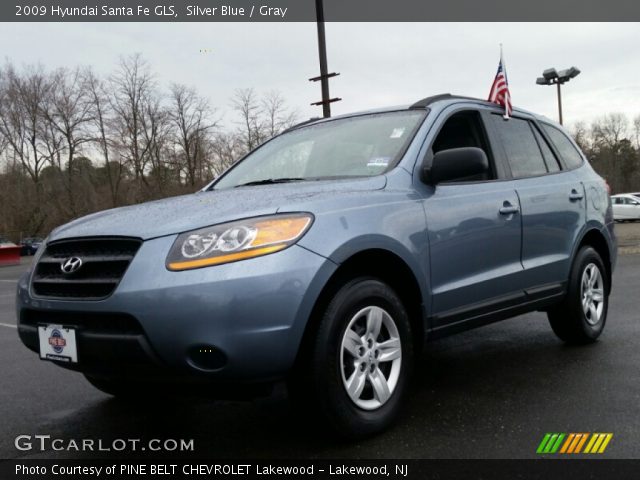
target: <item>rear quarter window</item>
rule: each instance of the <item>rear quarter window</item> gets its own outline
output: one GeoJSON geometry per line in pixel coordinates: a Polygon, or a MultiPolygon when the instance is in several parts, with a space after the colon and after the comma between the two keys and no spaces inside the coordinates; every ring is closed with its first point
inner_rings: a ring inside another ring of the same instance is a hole
{"type": "Polygon", "coordinates": [[[558,129],[552,126],[545,124],[541,125],[550,138],[556,149],[564,161],[565,165],[570,169],[579,167],[583,162],[582,156],[566,135],[558,129]]]}
{"type": "Polygon", "coordinates": [[[556,157],[547,143],[547,142],[539,131],[537,127],[533,126],[533,130],[537,141],[541,150],[546,164],[549,172],[556,172],[560,170],[560,166],[556,157]]]}

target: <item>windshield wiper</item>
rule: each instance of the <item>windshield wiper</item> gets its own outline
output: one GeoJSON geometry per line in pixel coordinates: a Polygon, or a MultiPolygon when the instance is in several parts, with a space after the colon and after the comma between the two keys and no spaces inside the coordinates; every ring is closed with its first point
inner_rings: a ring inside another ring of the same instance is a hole
{"type": "Polygon", "coordinates": [[[253,181],[237,185],[234,188],[246,186],[265,185],[273,184],[284,183],[299,181],[304,181],[306,178],[292,177],[284,177],[282,178],[273,178],[253,181]]]}

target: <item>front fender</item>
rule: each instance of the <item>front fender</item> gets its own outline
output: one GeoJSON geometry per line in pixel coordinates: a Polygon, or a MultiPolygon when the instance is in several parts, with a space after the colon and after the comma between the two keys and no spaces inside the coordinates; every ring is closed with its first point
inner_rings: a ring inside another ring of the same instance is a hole
{"type": "Polygon", "coordinates": [[[425,306],[430,298],[428,288],[429,268],[429,248],[426,227],[426,217],[420,201],[407,200],[396,202],[391,201],[383,205],[379,204],[352,209],[318,214],[311,230],[298,244],[326,258],[337,264],[341,264],[360,252],[378,249],[388,251],[401,259],[412,272],[419,285],[425,306]]]}

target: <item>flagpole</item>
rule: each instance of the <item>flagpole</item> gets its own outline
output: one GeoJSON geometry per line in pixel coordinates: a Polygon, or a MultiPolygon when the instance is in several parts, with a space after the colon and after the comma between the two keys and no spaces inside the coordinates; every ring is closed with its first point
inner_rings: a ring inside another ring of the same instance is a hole
{"type": "MultiPolygon", "coordinates": [[[[506,66],[503,55],[503,45],[504,44],[500,43],[500,60],[502,67],[505,80],[507,84],[507,90],[509,96],[510,96],[510,92],[508,89],[508,80],[506,66]]],[[[505,100],[505,113],[502,117],[508,120],[510,118],[508,114],[507,103],[505,100]]]]}
{"type": "Polygon", "coordinates": [[[503,46],[500,42],[500,59],[498,68],[489,95],[488,101],[504,107],[503,119],[507,120],[511,117],[511,101],[505,62],[504,61],[503,46]]]}

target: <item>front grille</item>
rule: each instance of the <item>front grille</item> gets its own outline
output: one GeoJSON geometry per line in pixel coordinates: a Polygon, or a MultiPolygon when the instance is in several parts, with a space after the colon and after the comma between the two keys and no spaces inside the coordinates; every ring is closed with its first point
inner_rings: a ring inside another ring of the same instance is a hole
{"type": "Polygon", "coordinates": [[[32,278],[32,289],[34,294],[40,297],[93,300],[103,299],[111,294],[117,286],[141,244],[141,240],[128,238],[90,238],[86,239],[62,240],[48,244],[44,253],[38,262],[32,278]],[[77,271],[70,273],[64,273],[61,267],[66,260],[75,257],[81,259],[82,265],[77,271]]]}

